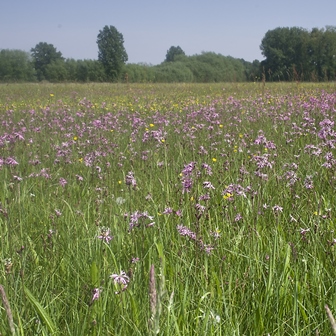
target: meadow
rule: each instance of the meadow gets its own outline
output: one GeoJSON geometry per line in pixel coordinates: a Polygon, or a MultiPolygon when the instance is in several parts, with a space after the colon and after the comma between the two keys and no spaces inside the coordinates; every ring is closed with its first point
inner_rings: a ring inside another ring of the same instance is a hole
{"type": "Polygon", "coordinates": [[[331,335],[332,331],[325,308],[336,311],[335,233],[336,139],[335,125],[336,105],[336,87],[334,83],[131,84],[45,84],[12,84],[0,86],[0,235],[1,335],[331,335]]]}

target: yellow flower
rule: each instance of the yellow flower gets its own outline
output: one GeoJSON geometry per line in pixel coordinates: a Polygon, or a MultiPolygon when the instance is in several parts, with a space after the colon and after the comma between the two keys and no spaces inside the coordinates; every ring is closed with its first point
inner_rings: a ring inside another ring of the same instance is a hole
{"type": "Polygon", "coordinates": [[[234,194],[226,193],[227,194],[223,195],[223,197],[225,200],[232,197],[233,195],[234,194]]]}
{"type": "Polygon", "coordinates": [[[212,161],[215,162],[218,160],[216,158],[212,158],[212,161]]]}
{"type": "Polygon", "coordinates": [[[120,180],[119,179],[118,184],[122,184],[122,181],[120,180]]]}
{"type": "Polygon", "coordinates": [[[221,124],[218,126],[221,128],[223,128],[223,125],[221,124]]]}
{"type": "Polygon", "coordinates": [[[164,143],[165,141],[165,139],[161,139],[161,142],[164,143]]]}
{"type": "Polygon", "coordinates": [[[54,94],[52,93],[50,93],[50,97],[54,97],[54,94]]]}
{"type": "Polygon", "coordinates": [[[83,162],[83,158],[79,158],[78,160],[81,164],[83,162]]]}
{"type": "Polygon", "coordinates": [[[153,127],[154,127],[154,123],[153,125],[152,123],[148,126],[153,127]]]}
{"type": "Polygon", "coordinates": [[[78,139],[77,135],[76,137],[75,135],[73,138],[74,141],[77,141],[78,139]]]}

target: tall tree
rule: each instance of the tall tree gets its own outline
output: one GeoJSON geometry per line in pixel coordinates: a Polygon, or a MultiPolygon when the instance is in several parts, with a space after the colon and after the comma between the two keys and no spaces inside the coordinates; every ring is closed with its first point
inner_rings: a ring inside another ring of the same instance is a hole
{"type": "Polygon", "coordinates": [[[176,56],[181,55],[185,56],[185,53],[180,46],[174,47],[176,46],[171,46],[167,52],[165,60],[165,62],[174,62],[176,60],[176,56]]]}
{"type": "Polygon", "coordinates": [[[33,48],[31,50],[32,55],[34,62],[35,69],[37,73],[37,76],[38,80],[42,80],[47,79],[46,74],[46,67],[53,62],[58,61],[63,61],[64,59],[61,52],[57,51],[57,49],[51,44],[49,44],[45,42],[40,42],[33,48]]]}
{"type": "Polygon", "coordinates": [[[260,47],[263,55],[267,58],[260,63],[265,72],[266,78],[270,80],[328,80],[335,79],[336,75],[336,27],[331,26],[327,26],[326,29],[313,28],[310,32],[301,28],[294,27],[290,28],[278,28],[268,31],[263,39],[260,47]]]}
{"type": "Polygon", "coordinates": [[[120,78],[120,75],[124,66],[128,59],[128,56],[124,47],[124,39],[122,34],[113,26],[106,26],[100,31],[97,37],[98,51],[98,59],[102,64],[105,70],[106,75],[108,79],[114,81],[120,78]]]}
{"type": "Polygon", "coordinates": [[[261,64],[265,72],[266,78],[270,80],[281,80],[304,79],[304,76],[307,76],[309,71],[308,47],[309,41],[309,32],[304,29],[296,27],[279,27],[273,30],[269,30],[265,35],[260,46],[262,53],[266,58],[261,64]]]}

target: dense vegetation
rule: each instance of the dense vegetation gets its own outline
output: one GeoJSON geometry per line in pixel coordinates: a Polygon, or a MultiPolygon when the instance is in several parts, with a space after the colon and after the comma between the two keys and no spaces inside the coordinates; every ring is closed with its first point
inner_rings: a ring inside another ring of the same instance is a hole
{"type": "Polygon", "coordinates": [[[335,277],[335,203],[336,136],[335,127],[336,92],[334,84],[265,83],[201,84],[16,84],[0,85],[0,250],[2,262],[0,266],[0,330],[3,335],[131,335],[214,335],[218,336],[259,335],[330,335],[330,327],[325,310],[326,303],[334,313],[336,308],[335,277]]]}
{"type": "Polygon", "coordinates": [[[114,26],[105,26],[99,33],[97,37],[98,51],[98,60],[84,60],[64,59],[61,53],[51,44],[40,42],[32,49],[30,54],[20,50],[0,50],[0,82],[48,81],[53,82],[160,82],[195,82],[202,83],[256,81],[325,81],[334,80],[336,76],[336,27],[328,26],[324,29],[315,28],[310,31],[299,27],[285,28],[276,28],[267,32],[261,42],[260,48],[265,59],[261,62],[257,60],[251,62],[210,52],[187,56],[180,46],[173,46],[169,49],[163,62],[159,65],[139,64],[126,64],[128,56],[124,46],[123,36],[114,26]]]}

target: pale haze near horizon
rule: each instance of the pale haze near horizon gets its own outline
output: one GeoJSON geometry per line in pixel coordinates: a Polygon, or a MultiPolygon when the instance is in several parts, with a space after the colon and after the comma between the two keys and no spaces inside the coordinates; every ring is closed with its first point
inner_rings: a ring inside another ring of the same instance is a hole
{"type": "Polygon", "coordinates": [[[181,0],[177,1],[133,0],[115,1],[101,0],[89,1],[69,0],[49,1],[33,0],[29,1],[17,0],[6,1],[0,0],[0,5],[2,16],[0,22],[0,49],[18,49],[28,51],[40,42],[51,43],[65,58],[82,59],[97,59],[98,51],[96,40],[99,32],[106,25],[115,27],[124,36],[124,44],[128,57],[128,63],[137,63],[158,64],[164,61],[168,49],[172,46],[180,46],[188,56],[209,51],[250,61],[263,59],[260,48],[261,41],[267,31],[280,27],[299,27],[309,30],[316,27],[323,28],[328,25],[336,25],[336,0],[294,0],[272,1],[260,0],[250,1],[246,0],[226,1],[213,0],[203,1],[196,0],[190,1],[181,0]]]}

